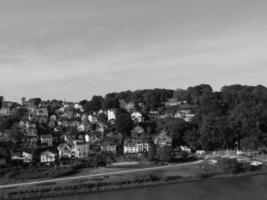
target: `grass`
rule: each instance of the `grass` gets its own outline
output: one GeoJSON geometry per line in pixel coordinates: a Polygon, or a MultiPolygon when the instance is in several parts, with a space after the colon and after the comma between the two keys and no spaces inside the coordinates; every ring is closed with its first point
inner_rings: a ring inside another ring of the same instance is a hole
{"type": "MultiPolygon", "coordinates": [[[[127,188],[150,185],[170,183],[179,182],[186,182],[192,180],[199,180],[209,178],[215,175],[223,175],[221,171],[221,166],[211,165],[204,163],[187,166],[179,166],[171,168],[155,170],[151,171],[145,171],[122,174],[111,175],[103,177],[99,177],[83,178],[79,180],[70,180],[62,182],[56,182],[41,184],[37,184],[29,186],[25,186],[13,188],[7,188],[2,190],[8,194],[12,194],[14,198],[17,194],[23,194],[26,199],[29,196],[37,194],[40,195],[49,195],[53,196],[71,194],[79,192],[92,192],[127,188]]],[[[96,170],[86,169],[91,173],[108,172],[116,170],[124,170],[120,168],[115,169],[113,168],[101,168],[96,170]]],[[[124,169],[127,170],[128,168],[124,169]]],[[[0,192],[1,195],[1,189],[0,192]]]]}

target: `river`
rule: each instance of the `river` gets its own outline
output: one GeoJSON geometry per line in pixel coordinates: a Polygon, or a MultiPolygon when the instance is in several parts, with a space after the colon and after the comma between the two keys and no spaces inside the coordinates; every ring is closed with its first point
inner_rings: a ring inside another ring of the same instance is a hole
{"type": "Polygon", "coordinates": [[[64,197],[54,198],[50,198],[46,200],[267,200],[267,175],[259,175],[257,176],[237,177],[231,178],[212,180],[198,182],[178,184],[160,186],[141,188],[137,188],[133,189],[99,193],[76,195],[64,197]]]}

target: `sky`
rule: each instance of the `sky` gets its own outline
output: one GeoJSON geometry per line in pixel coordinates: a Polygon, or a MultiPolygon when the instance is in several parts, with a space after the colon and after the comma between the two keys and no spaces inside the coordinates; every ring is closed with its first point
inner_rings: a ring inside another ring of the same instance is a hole
{"type": "Polygon", "coordinates": [[[267,0],[133,0],[0,0],[0,93],[5,99],[18,101],[23,97],[40,97],[44,99],[64,99],[74,101],[89,99],[94,95],[103,95],[109,92],[150,88],[167,88],[171,89],[184,88],[203,83],[209,84],[217,91],[224,85],[237,84],[256,85],[261,84],[267,86],[267,0]]]}

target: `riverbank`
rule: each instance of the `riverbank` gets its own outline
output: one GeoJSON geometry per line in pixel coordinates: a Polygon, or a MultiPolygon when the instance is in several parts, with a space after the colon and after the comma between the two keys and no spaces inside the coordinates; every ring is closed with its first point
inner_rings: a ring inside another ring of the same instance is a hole
{"type": "Polygon", "coordinates": [[[158,185],[175,184],[180,184],[185,183],[205,181],[226,178],[230,178],[244,176],[251,176],[267,174],[267,169],[265,168],[255,172],[251,172],[241,173],[236,175],[223,173],[219,172],[215,172],[203,173],[200,163],[195,165],[179,167],[177,168],[165,170],[157,170],[151,172],[147,171],[124,175],[118,175],[106,178],[95,177],[97,178],[74,180],[70,181],[63,184],[59,184],[55,182],[51,182],[39,184],[33,186],[29,186],[13,188],[6,188],[1,190],[1,194],[0,199],[3,200],[10,199],[8,200],[27,199],[36,199],[62,196],[78,194],[85,193],[102,192],[107,191],[128,189],[142,187],[149,187],[158,185]],[[184,173],[188,171],[188,174],[184,173]]]}

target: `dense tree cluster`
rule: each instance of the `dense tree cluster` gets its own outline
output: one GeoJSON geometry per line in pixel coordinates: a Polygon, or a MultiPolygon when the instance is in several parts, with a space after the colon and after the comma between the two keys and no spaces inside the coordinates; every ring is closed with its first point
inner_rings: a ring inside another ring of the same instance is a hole
{"type": "Polygon", "coordinates": [[[99,110],[99,109],[106,110],[110,109],[119,108],[120,106],[120,100],[123,100],[128,103],[131,102],[135,103],[136,107],[139,107],[140,104],[144,104],[144,105],[147,109],[151,109],[156,110],[169,98],[171,98],[173,95],[174,90],[160,89],[147,90],[128,91],[124,91],[119,93],[108,93],[105,97],[99,96],[94,96],[90,101],[84,100],[80,102],[80,106],[81,104],[87,112],[95,112],[99,110]]]}
{"type": "Polygon", "coordinates": [[[189,98],[196,106],[196,115],[193,121],[190,125],[190,129],[186,130],[184,135],[184,140],[194,148],[201,147],[207,150],[224,149],[229,148],[256,149],[267,146],[267,88],[260,86],[252,87],[254,86],[244,86],[238,85],[226,86],[219,92],[213,92],[210,86],[206,85],[199,85],[201,86],[191,87],[187,90],[189,98]]]}

